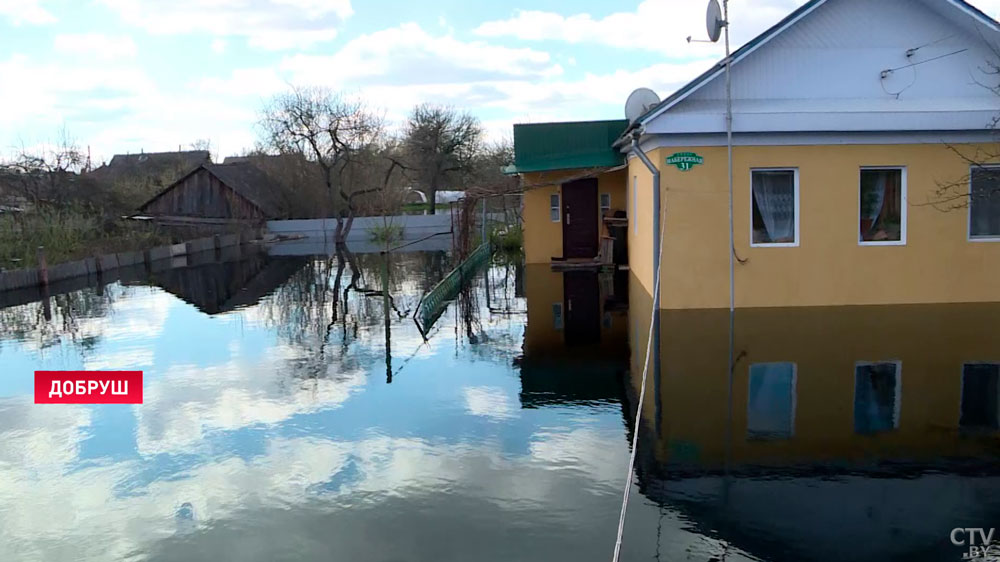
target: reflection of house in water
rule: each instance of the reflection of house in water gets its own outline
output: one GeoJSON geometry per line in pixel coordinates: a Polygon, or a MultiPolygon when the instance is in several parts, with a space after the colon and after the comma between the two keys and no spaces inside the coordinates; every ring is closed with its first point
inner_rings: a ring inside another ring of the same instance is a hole
{"type": "Polygon", "coordinates": [[[564,272],[552,271],[548,264],[527,264],[524,269],[524,289],[527,300],[527,319],[522,356],[518,360],[521,371],[522,392],[521,401],[525,408],[566,402],[617,401],[621,399],[621,375],[627,366],[627,284],[615,283],[615,274],[580,271],[564,272]]]}
{"type": "MultiPolygon", "coordinates": [[[[740,310],[735,317],[734,373],[729,375],[729,311],[662,311],[661,380],[651,381],[643,411],[637,471],[642,494],[681,513],[692,525],[753,555],[768,560],[957,560],[961,554],[947,536],[954,527],[989,527],[1000,515],[1000,445],[997,416],[1000,334],[994,328],[1000,304],[740,310]]],[[[628,413],[632,426],[648,327],[634,321],[628,413]]],[[[634,281],[631,303],[634,318],[649,318],[651,303],[648,294],[634,281]]]]}
{"type": "Polygon", "coordinates": [[[282,285],[308,262],[308,258],[272,258],[261,252],[229,256],[223,254],[222,260],[216,261],[210,251],[195,257],[205,261],[189,263],[189,267],[170,269],[153,274],[153,283],[193,305],[206,314],[219,314],[255,304],[282,285]]]}

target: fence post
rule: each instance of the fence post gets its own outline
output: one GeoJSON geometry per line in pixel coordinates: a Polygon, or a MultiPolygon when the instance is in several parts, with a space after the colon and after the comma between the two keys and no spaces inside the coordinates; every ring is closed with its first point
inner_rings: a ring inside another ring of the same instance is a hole
{"type": "Polygon", "coordinates": [[[44,250],[44,246],[38,246],[36,254],[38,270],[38,276],[40,285],[44,286],[48,286],[49,282],[47,262],[44,250]]]}
{"type": "Polygon", "coordinates": [[[386,251],[382,251],[382,286],[384,317],[385,345],[386,368],[387,384],[392,384],[391,335],[390,310],[389,279],[389,268],[388,263],[390,254],[386,251]]]}
{"type": "Polygon", "coordinates": [[[481,244],[484,244],[488,243],[487,234],[487,204],[488,198],[483,196],[482,211],[482,217],[481,234],[482,232],[481,244]]]}

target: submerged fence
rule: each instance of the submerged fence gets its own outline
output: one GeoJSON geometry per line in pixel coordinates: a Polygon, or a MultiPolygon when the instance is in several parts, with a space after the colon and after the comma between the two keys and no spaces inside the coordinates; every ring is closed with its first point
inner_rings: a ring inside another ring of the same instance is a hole
{"type": "Polygon", "coordinates": [[[489,243],[483,243],[470,254],[468,258],[460,264],[439,282],[420,300],[414,315],[414,320],[422,336],[426,341],[428,332],[447,307],[448,303],[453,300],[463,287],[489,259],[491,255],[489,243]]]}

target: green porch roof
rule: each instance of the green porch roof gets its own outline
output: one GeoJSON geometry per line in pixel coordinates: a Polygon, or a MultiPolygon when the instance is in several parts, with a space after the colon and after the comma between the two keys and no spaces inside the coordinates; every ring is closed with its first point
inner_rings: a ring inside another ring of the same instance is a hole
{"type": "Polygon", "coordinates": [[[624,164],[624,155],[611,146],[628,125],[626,120],[597,121],[527,124],[514,124],[515,164],[504,169],[508,173],[519,173],[569,169],[618,166],[624,164]]]}

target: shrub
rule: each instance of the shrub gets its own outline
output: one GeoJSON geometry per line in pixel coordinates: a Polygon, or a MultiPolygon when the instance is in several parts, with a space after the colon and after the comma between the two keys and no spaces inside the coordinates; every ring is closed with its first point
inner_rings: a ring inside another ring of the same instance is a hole
{"type": "Polygon", "coordinates": [[[403,236],[403,229],[402,225],[389,224],[373,227],[370,231],[371,240],[375,242],[384,243],[386,244],[390,242],[401,240],[403,236]]]}
{"type": "Polygon", "coordinates": [[[521,249],[523,245],[523,231],[519,225],[504,225],[493,230],[490,234],[490,242],[493,248],[497,250],[506,252],[517,251],[521,249]]]}

